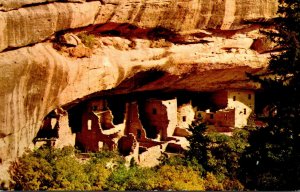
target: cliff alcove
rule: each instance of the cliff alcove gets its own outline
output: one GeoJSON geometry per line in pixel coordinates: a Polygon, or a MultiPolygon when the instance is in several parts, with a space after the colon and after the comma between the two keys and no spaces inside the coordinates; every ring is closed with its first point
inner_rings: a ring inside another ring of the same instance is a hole
{"type": "MultiPolygon", "coordinates": [[[[60,109],[60,128],[64,125],[72,127],[72,130],[57,130],[69,136],[69,142],[61,140],[57,145],[73,144],[74,134],[80,130],[78,119],[85,110],[87,100],[97,96],[127,94],[135,92],[162,91],[167,92],[177,91],[210,92],[222,90],[258,90],[259,86],[249,81],[245,73],[258,73],[267,67],[272,46],[259,31],[262,29],[267,30],[272,29],[272,19],[276,17],[277,1],[273,0],[260,1],[254,0],[233,0],[219,1],[207,0],[175,1],[103,0],[79,1],[39,0],[0,0],[0,103],[0,153],[1,161],[0,172],[5,172],[9,161],[21,155],[27,147],[34,148],[33,141],[48,114],[54,110],[60,109]],[[57,43],[57,38],[65,35],[65,41],[57,43]]],[[[91,116],[92,121],[102,124],[107,123],[115,126],[116,130],[109,133],[110,129],[104,127],[105,142],[92,144],[90,149],[95,149],[103,144],[114,148],[114,143],[109,140],[119,137],[117,130],[125,118],[126,105],[118,109],[121,99],[110,102],[108,97],[108,106],[112,112],[103,113],[108,119],[114,115],[114,120],[103,122],[96,116],[91,116]]],[[[140,147],[156,146],[153,151],[168,147],[157,141],[145,142],[140,147]]],[[[139,109],[133,102],[129,107],[134,111],[139,109]]],[[[140,160],[146,164],[148,156],[140,156],[140,160]]],[[[165,140],[171,133],[161,133],[165,140]]],[[[144,138],[144,133],[142,129],[138,137],[144,138]]],[[[178,134],[183,134],[183,130],[177,129],[178,134]]],[[[128,140],[133,141],[133,137],[128,135],[128,140]]],[[[169,105],[163,102],[163,106],[169,105]]],[[[186,107],[182,111],[190,109],[186,107]]],[[[4,173],[3,178],[8,176],[4,173]]]]}
{"type": "Polygon", "coordinates": [[[210,131],[218,131],[230,135],[233,128],[242,128],[249,123],[256,123],[255,114],[263,114],[262,106],[260,106],[261,95],[259,91],[248,89],[233,89],[217,90],[209,92],[173,91],[169,92],[161,91],[134,92],[116,95],[113,89],[109,91],[99,92],[97,96],[93,95],[87,99],[74,103],[70,103],[49,113],[44,119],[42,125],[33,141],[36,147],[46,144],[56,147],[62,147],[66,145],[71,145],[83,152],[95,152],[105,149],[118,150],[128,160],[133,159],[142,166],[155,166],[158,162],[157,158],[163,154],[180,153],[187,149],[188,145],[186,137],[190,135],[190,129],[194,121],[200,120],[206,123],[210,131]]]}

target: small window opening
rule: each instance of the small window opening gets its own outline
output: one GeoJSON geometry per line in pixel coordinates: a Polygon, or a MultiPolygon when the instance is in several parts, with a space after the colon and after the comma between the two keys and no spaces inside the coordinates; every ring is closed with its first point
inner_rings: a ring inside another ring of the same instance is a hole
{"type": "Polygon", "coordinates": [[[157,109],[155,108],[152,109],[152,114],[157,114],[157,109]]]}
{"type": "Polygon", "coordinates": [[[183,122],[186,122],[186,116],[183,116],[182,119],[183,122]]]}
{"type": "Polygon", "coordinates": [[[99,110],[98,109],[98,107],[96,106],[92,106],[92,110],[95,111],[99,110]]]}
{"type": "Polygon", "coordinates": [[[137,131],[137,138],[140,139],[141,139],[141,130],[139,128],[137,131]]]}
{"type": "Polygon", "coordinates": [[[214,117],[214,115],[212,114],[210,114],[210,119],[213,119],[214,117]]]}
{"type": "Polygon", "coordinates": [[[236,96],[233,96],[233,101],[236,101],[236,96]]]}
{"type": "Polygon", "coordinates": [[[246,114],[246,108],[244,108],[244,114],[246,114]]]}
{"type": "Polygon", "coordinates": [[[251,94],[248,94],[248,99],[251,100],[252,96],[251,94]]]}
{"type": "Polygon", "coordinates": [[[99,150],[103,149],[104,143],[101,141],[99,141],[98,144],[98,148],[99,150]]]}
{"type": "Polygon", "coordinates": [[[225,120],[227,120],[227,114],[225,114],[225,120]]]}
{"type": "Polygon", "coordinates": [[[91,130],[92,128],[92,120],[89,119],[87,122],[88,128],[88,130],[91,130]]]}
{"type": "Polygon", "coordinates": [[[52,130],[53,128],[54,130],[56,123],[57,125],[57,119],[55,118],[51,118],[50,121],[52,130]]]}

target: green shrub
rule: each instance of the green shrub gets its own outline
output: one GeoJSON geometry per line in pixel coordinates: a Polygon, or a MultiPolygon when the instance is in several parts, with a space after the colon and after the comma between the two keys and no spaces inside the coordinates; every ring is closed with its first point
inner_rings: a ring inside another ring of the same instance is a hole
{"type": "Polygon", "coordinates": [[[65,147],[62,149],[56,149],[45,147],[33,151],[27,150],[25,154],[12,163],[9,169],[10,175],[13,181],[12,184],[12,188],[19,190],[76,190],[82,190],[91,189],[98,186],[101,190],[100,184],[104,184],[102,180],[93,179],[93,178],[102,176],[110,173],[106,173],[98,172],[94,177],[96,171],[102,170],[103,164],[93,162],[93,164],[89,163],[82,163],[75,157],[74,153],[75,151],[73,147],[65,147]],[[93,167],[92,171],[94,175],[86,171],[88,166],[93,167]]]}
{"type": "Polygon", "coordinates": [[[196,171],[192,168],[187,166],[179,165],[175,166],[166,165],[162,165],[164,166],[159,167],[157,171],[157,178],[159,178],[159,184],[158,189],[161,190],[205,190],[204,184],[204,180],[200,177],[200,172],[196,171]]]}
{"type": "Polygon", "coordinates": [[[81,40],[84,45],[90,48],[93,48],[94,44],[95,46],[96,40],[96,39],[94,35],[93,34],[89,34],[81,33],[83,34],[79,34],[78,36],[81,40]]]}
{"type": "Polygon", "coordinates": [[[13,188],[17,190],[46,190],[50,188],[52,183],[54,179],[53,176],[53,172],[52,165],[46,160],[32,155],[32,152],[28,151],[26,151],[26,153],[16,161],[12,162],[10,166],[9,171],[11,178],[14,182],[15,183],[12,183],[13,188]]]}
{"type": "Polygon", "coordinates": [[[64,157],[58,159],[55,163],[53,168],[55,171],[54,177],[55,179],[53,182],[53,187],[50,189],[61,190],[81,190],[90,189],[90,185],[89,180],[88,173],[84,171],[84,165],[80,163],[77,159],[71,156],[62,156],[64,157]]]}
{"type": "Polygon", "coordinates": [[[111,175],[112,171],[106,167],[104,163],[97,163],[88,162],[85,166],[85,172],[88,173],[88,177],[91,189],[94,190],[104,190],[106,181],[109,176],[111,175]]]}
{"type": "Polygon", "coordinates": [[[223,183],[219,181],[215,175],[209,172],[208,172],[205,178],[205,190],[214,191],[219,191],[224,190],[224,188],[222,184],[223,183]]]}
{"type": "Polygon", "coordinates": [[[123,165],[121,165],[114,171],[108,179],[106,185],[106,189],[111,190],[154,190],[156,187],[157,182],[156,181],[155,172],[150,168],[140,168],[136,166],[128,168],[123,165]]]}
{"type": "Polygon", "coordinates": [[[248,145],[248,141],[247,140],[248,136],[248,132],[241,129],[237,129],[233,132],[233,136],[229,136],[218,133],[207,133],[208,140],[206,152],[207,156],[207,162],[205,170],[211,172],[215,175],[221,179],[223,179],[227,177],[232,178],[237,178],[240,170],[240,159],[245,150],[248,145]]]}

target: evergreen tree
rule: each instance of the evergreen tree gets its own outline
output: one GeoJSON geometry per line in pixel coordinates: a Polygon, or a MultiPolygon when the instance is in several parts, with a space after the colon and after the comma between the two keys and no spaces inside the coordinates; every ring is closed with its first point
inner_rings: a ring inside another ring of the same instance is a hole
{"type": "Polygon", "coordinates": [[[192,135],[187,138],[190,144],[189,149],[186,153],[187,158],[192,161],[194,161],[205,169],[207,168],[208,155],[207,152],[209,142],[209,138],[205,134],[207,128],[206,124],[201,122],[201,119],[194,121],[193,123],[189,130],[192,132],[192,135]]]}
{"type": "Polygon", "coordinates": [[[268,98],[266,101],[269,106],[273,106],[266,120],[266,127],[257,129],[251,132],[249,139],[250,146],[244,156],[242,163],[245,170],[244,181],[249,189],[270,190],[291,190],[300,189],[300,61],[299,37],[300,15],[300,0],[281,0],[278,12],[279,17],[275,19],[276,28],[276,32],[269,33],[270,38],[274,41],[281,50],[280,54],[273,55],[270,62],[268,75],[251,77],[260,82],[268,98]]]}

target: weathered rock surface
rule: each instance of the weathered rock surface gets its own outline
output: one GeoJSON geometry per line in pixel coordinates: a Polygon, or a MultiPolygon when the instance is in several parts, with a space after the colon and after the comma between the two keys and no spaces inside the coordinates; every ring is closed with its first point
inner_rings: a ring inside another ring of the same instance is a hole
{"type": "Polygon", "coordinates": [[[92,25],[109,23],[126,24],[130,24],[140,28],[148,28],[161,27],[173,31],[188,31],[196,29],[217,29],[226,30],[239,29],[246,26],[245,21],[253,21],[266,20],[273,17],[277,10],[275,0],[256,1],[254,0],[228,0],[224,1],[206,0],[191,0],[187,1],[183,0],[179,1],[167,0],[169,1],[151,0],[145,1],[139,0],[117,1],[108,0],[102,2],[98,1],[81,3],[51,3],[43,5],[21,8],[6,12],[0,12],[0,51],[9,48],[14,48],[24,46],[45,40],[58,31],[92,25]]]}
{"type": "Polygon", "coordinates": [[[267,67],[269,54],[265,53],[268,48],[264,47],[264,41],[256,41],[264,37],[258,31],[263,27],[262,23],[276,15],[276,0],[259,1],[255,0],[170,0],[166,1],[152,0],[106,0],[77,3],[65,2],[53,2],[56,0],[27,0],[22,2],[15,0],[6,1],[0,0],[0,52],[0,66],[1,70],[0,81],[0,155],[2,163],[22,154],[25,148],[32,146],[32,141],[42,123],[43,118],[52,110],[61,106],[82,101],[92,95],[103,94],[102,90],[109,90],[110,94],[127,93],[137,91],[159,90],[164,91],[184,90],[193,91],[210,91],[228,88],[238,88],[257,89],[256,85],[247,79],[245,72],[255,73],[267,67]],[[54,35],[59,36],[63,29],[75,33],[89,32],[95,35],[95,45],[88,54],[84,53],[80,59],[78,55],[55,48],[54,35]],[[260,21],[256,24],[247,24],[246,21],[260,21]]]}
{"type": "Polygon", "coordinates": [[[85,0],[21,0],[23,1],[17,0],[0,0],[0,11],[7,11],[20,8],[26,6],[31,6],[48,3],[53,2],[69,2],[82,3],[87,1],[85,0]]]}
{"type": "Polygon", "coordinates": [[[68,3],[51,3],[49,4],[23,8],[6,12],[0,12],[0,51],[1,51],[7,48],[13,48],[25,46],[31,44],[37,43],[44,40],[54,34],[55,32],[72,28],[82,27],[88,25],[93,24],[95,17],[99,10],[100,2],[90,2],[82,4],[68,3]]]}

